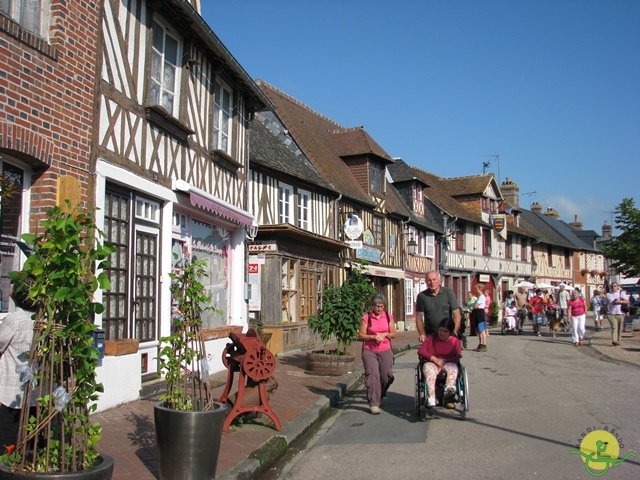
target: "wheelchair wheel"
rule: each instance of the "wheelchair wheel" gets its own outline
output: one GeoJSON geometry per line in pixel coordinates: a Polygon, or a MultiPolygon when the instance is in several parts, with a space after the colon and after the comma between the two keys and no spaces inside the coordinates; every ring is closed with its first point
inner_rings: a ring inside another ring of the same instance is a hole
{"type": "Polygon", "coordinates": [[[469,386],[467,372],[465,367],[461,365],[460,368],[460,372],[458,376],[458,387],[459,397],[461,405],[461,418],[464,419],[466,418],[466,414],[469,410],[469,386]]]}
{"type": "Polygon", "coordinates": [[[501,335],[505,335],[505,323],[506,322],[502,321],[501,326],[501,335]]]}
{"type": "Polygon", "coordinates": [[[416,416],[421,417],[421,407],[423,403],[421,398],[422,390],[421,386],[422,378],[420,369],[420,365],[416,365],[414,372],[415,394],[415,408],[416,416]]]}

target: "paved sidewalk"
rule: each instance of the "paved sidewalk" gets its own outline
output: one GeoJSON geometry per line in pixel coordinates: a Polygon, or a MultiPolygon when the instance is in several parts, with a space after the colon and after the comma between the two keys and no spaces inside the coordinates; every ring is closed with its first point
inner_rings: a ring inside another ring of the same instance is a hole
{"type": "MultiPolygon", "coordinates": [[[[316,376],[305,373],[306,352],[295,353],[277,357],[277,367],[274,375],[279,384],[278,388],[271,396],[269,402],[284,428],[279,432],[274,429],[267,416],[231,428],[229,432],[223,434],[216,478],[260,478],[261,465],[267,469],[273,459],[285,451],[288,445],[297,439],[330,409],[349,390],[359,383],[362,375],[362,364],[360,356],[361,343],[355,342],[349,350],[357,354],[354,372],[342,377],[316,376]]],[[[153,400],[136,400],[94,415],[91,419],[103,425],[103,435],[99,445],[99,450],[116,458],[113,480],[158,478],[158,467],[153,418],[153,400]]],[[[395,350],[407,350],[411,344],[417,345],[417,332],[399,332],[393,343],[395,350]]],[[[216,399],[221,395],[227,375],[226,371],[212,375],[213,394],[216,399]]],[[[237,375],[232,393],[237,391],[237,375]]]]}
{"type": "MultiPolygon", "coordinates": [[[[278,357],[275,375],[280,387],[270,397],[270,404],[281,422],[284,429],[279,433],[272,427],[268,418],[254,420],[235,427],[223,435],[216,478],[228,480],[259,478],[261,472],[330,409],[348,391],[358,384],[362,375],[361,357],[356,354],[356,365],[352,373],[343,377],[314,376],[305,373],[305,353],[301,352],[278,357]]],[[[157,478],[157,458],[153,420],[153,401],[139,400],[94,415],[93,420],[101,423],[103,427],[103,436],[98,449],[116,458],[113,480],[157,478]]],[[[595,333],[591,314],[587,320],[587,344],[591,352],[601,356],[603,360],[634,364],[640,367],[640,332],[622,333],[622,346],[612,347],[609,325],[605,319],[605,330],[595,333]]],[[[402,350],[417,345],[417,332],[399,332],[393,343],[395,349],[402,350]]],[[[226,381],[226,371],[213,375],[214,398],[220,397],[226,381]]],[[[350,349],[353,353],[359,353],[362,344],[355,342],[350,349]]],[[[499,329],[493,327],[492,334],[499,335],[499,329]]],[[[472,349],[475,341],[470,339],[469,345],[472,349]]],[[[238,390],[236,385],[231,393],[238,390]]]]}

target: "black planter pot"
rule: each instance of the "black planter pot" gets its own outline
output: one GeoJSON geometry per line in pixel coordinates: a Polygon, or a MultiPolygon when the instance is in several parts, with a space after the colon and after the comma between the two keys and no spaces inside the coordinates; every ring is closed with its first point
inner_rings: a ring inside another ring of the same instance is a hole
{"type": "Polygon", "coordinates": [[[205,411],[180,411],[166,408],[163,402],[159,402],[154,405],[154,418],[159,459],[159,468],[160,480],[206,480],[215,478],[218,458],[221,441],[223,423],[228,413],[227,405],[215,402],[213,410],[205,411]]]}
{"type": "Polygon", "coordinates": [[[100,463],[91,469],[76,472],[60,473],[46,473],[24,472],[10,472],[8,466],[0,463],[0,480],[79,480],[110,480],[113,474],[114,462],[113,458],[105,454],[101,454],[100,459],[100,463]]]}

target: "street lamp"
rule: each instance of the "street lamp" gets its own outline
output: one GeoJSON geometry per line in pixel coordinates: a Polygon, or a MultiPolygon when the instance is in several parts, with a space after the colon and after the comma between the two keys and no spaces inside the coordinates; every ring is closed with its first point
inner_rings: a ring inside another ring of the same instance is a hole
{"type": "Polygon", "coordinates": [[[409,255],[416,255],[417,253],[417,249],[418,245],[416,241],[412,235],[409,240],[407,245],[408,247],[408,251],[409,255]]]}

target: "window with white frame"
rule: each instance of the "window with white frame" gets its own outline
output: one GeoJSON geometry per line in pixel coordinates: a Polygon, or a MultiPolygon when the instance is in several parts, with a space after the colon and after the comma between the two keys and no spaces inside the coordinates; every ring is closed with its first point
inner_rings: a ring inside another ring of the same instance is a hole
{"type": "Polygon", "coordinates": [[[136,217],[140,219],[144,219],[157,224],[160,220],[160,203],[147,199],[143,197],[137,196],[136,199],[136,217]]]}
{"type": "Polygon", "coordinates": [[[305,230],[310,230],[310,193],[306,191],[302,190],[298,190],[297,198],[298,198],[297,210],[298,218],[297,217],[298,227],[299,227],[305,230]]]}
{"type": "Polygon", "coordinates": [[[0,12],[5,14],[22,27],[29,31],[46,38],[48,37],[46,28],[49,8],[49,0],[0,0],[0,12]]]}
{"type": "Polygon", "coordinates": [[[424,256],[431,258],[433,258],[435,254],[435,236],[433,232],[424,232],[424,256]]]}
{"type": "Polygon", "coordinates": [[[279,184],[279,196],[278,205],[279,219],[279,223],[293,223],[293,190],[291,186],[284,184],[279,184]]]}
{"type": "Polygon", "coordinates": [[[407,278],[404,283],[405,285],[405,315],[412,315],[413,313],[414,304],[413,285],[413,280],[407,278]]]}
{"type": "Polygon", "coordinates": [[[215,103],[214,106],[214,129],[213,148],[224,152],[230,155],[231,151],[232,120],[233,102],[233,97],[231,89],[224,83],[220,80],[216,80],[214,86],[215,103]]]}
{"type": "Polygon", "coordinates": [[[178,36],[172,32],[161,22],[153,20],[153,32],[151,66],[150,105],[160,105],[170,114],[177,118],[179,98],[179,76],[180,70],[179,65],[181,42],[178,36]]]}

